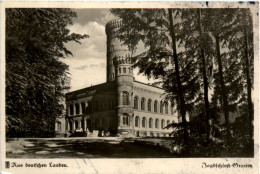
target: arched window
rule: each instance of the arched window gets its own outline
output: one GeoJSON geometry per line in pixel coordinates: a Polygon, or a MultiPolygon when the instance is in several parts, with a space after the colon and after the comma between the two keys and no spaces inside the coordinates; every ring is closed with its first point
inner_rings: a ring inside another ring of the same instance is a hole
{"type": "Polygon", "coordinates": [[[159,119],[156,119],[155,122],[155,128],[157,128],[158,130],[159,126],[159,119]]]}
{"type": "Polygon", "coordinates": [[[74,108],[72,104],[70,106],[70,115],[74,115],[74,108]]]}
{"type": "Polygon", "coordinates": [[[135,118],[135,127],[139,127],[139,117],[137,115],[135,118]]]}
{"type": "Polygon", "coordinates": [[[158,108],[157,104],[158,106],[158,101],[156,101],[158,100],[154,101],[154,112],[157,113],[157,106],[158,108]]]}
{"type": "Polygon", "coordinates": [[[171,104],[171,115],[173,115],[173,104],[171,104]]]}
{"type": "Polygon", "coordinates": [[[165,126],[165,122],[163,118],[161,121],[161,128],[162,130],[165,126]]]}
{"type": "Polygon", "coordinates": [[[128,92],[124,91],[122,96],[123,98],[122,97],[123,105],[128,105],[129,104],[128,99],[129,99],[129,95],[128,92]]]}
{"type": "Polygon", "coordinates": [[[119,68],[119,72],[121,75],[121,68],[119,68]]]}
{"type": "Polygon", "coordinates": [[[148,111],[151,111],[151,104],[152,102],[150,98],[148,101],[148,111]]]}
{"type": "Polygon", "coordinates": [[[169,122],[171,121],[167,120],[167,126],[171,123],[169,122]]]}
{"type": "Polygon", "coordinates": [[[75,105],[76,110],[76,114],[79,114],[79,104],[77,102],[75,105]]]}
{"type": "Polygon", "coordinates": [[[142,122],[142,127],[145,128],[146,126],[146,119],[147,118],[143,117],[142,122]]]}
{"type": "Polygon", "coordinates": [[[86,107],[84,102],[81,103],[82,114],[85,114],[85,107],[86,107]]]}
{"type": "Polygon", "coordinates": [[[168,103],[166,101],[165,106],[165,114],[168,114],[168,103]]]}
{"type": "Polygon", "coordinates": [[[123,71],[123,73],[126,73],[126,68],[124,66],[123,71]]]}
{"type": "Polygon", "coordinates": [[[141,110],[145,110],[145,98],[142,98],[141,103],[141,110]]]}
{"type": "Polygon", "coordinates": [[[160,113],[163,113],[163,101],[161,101],[160,104],[160,113]]]}
{"type": "Polygon", "coordinates": [[[135,96],[134,101],[134,109],[138,109],[138,98],[139,97],[135,96]]]}
{"type": "Polygon", "coordinates": [[[149,120],[149,128],[152,128],[153,120],[151,117],[149,120]]]}
{"type": "Polygon", "coordinates": [[[128,125],[129,121],[129,116],[126,114],[124,114],[123,117],[123,125],[128,125]]]}

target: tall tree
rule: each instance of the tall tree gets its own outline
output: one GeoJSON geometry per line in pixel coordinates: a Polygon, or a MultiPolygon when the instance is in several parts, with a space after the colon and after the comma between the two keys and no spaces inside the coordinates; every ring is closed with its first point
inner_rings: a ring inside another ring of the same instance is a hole
{"type": "Polygon", "coordinates": [[[194,61],[194,64],[196,64],[197,68],[200,72],[198,73],[200,86],[201,86],[201,91],[196,103],[199,105],[194,106],[194,111],[195,107],[199,107],[201,101],[203,101],[204,107],[199,114],[202,120],[206,122],[206,126],[207,140],[209,141],[211,135],[212,129],[212,120],[210,114],[210,109],[208,93],[209,87],[209,83],[212,78],[210,76],[212,73],[213,62],[212,64],[213,54],[212,41],[210,36],[208,32],[204,32],[203,26],[204,20],[207,16],[200,14],[204,11],[201,9],[183,9],[181,15],[181,20],[182,20],[179,24],[179,32],[181,36],[181,45],[186,49],[182,52],[188,56],[193,57],[194,61]]]}
{"type": "Polygon", "coordinates": [[[253,31],[253,27],[252,16],[249,9],[237,9],[234,13],[233,20],[229,28],[228,37],[229,40],[228,45],[229,52],[228,53],[229,57],[232,58],[236,57],[239,63],[240,67],[240,71],[237,75],[241,76],[242,80],[241,87],[242,85],[242,89],[239,89],[247,96],[242,96],[239,102],[243,104],[247,102],[247,109],[248,121],[249,131],[249,135],[252,141],[253,137],[253,104],[251,95],[253,86],[253,68],[254,58],[253,31]],[[243,87],[247,90],[245,92],[243,87]]]}
{"type": "Polygon", "coordinates": [[[60,115],[63,109],[61,104],[64,94],[69,87],[68,66],[60,61],[60,59],[73,54],[66,48],[65,43],[72,41],[79,43],[79,40],[89,37],[87,35],[83,35],[72,33],[68,30],[67,26],[73,24],[73,20],[76,16],[76,13],[69,9],[25,9],[6,9],[6,129],[7,137],[26,136],[52,136],[54,128],[54,123],[55,117],[60,115]]]}
{"type": "Polygon", "coordinates": [[[181,36],[177,27],[180,20],[180,16],[181,10],[163,9],[112,9],[111,12],[115,15],[122,19],[123,23],[124,23],[118,31],[120,33],[119,38],[135,52],[141,41],[143,43],[146,49],[140,54],[135,56],[136,60],[137,60],[135,66],[139,67],[141,72],[148,76],[148,78],[152,76],[156,79],[160,79],[159,83],[161,83],[163,88],[167,94],[165,99],[173,101],[177,103],[177,107],[181,118],[181,130],[184,136],[184,145],[188,144],[189,135],[187,130],[188,128],[186,117],[186,113],[194,103],[194,99],[199,90],[198,78],[196,68],[193,57],[182,53],[182,49],[177,46],[179,44],[181,36]]]}

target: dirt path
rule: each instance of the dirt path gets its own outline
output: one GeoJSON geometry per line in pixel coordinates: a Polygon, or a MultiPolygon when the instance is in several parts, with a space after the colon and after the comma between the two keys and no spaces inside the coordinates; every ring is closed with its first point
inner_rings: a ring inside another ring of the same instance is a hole
{"type": "Polygon", "coordinates": [[[132,139],[127,139],[116,137],[109,138],[62,138],[56,139],[32,138],[12,139],[7,141],[6,146],[6,154],[7,158],[166,158],[173,157],[166,148],[161,147],[158,143],[148,143],[144,142],[136,141],[132,139]]]}

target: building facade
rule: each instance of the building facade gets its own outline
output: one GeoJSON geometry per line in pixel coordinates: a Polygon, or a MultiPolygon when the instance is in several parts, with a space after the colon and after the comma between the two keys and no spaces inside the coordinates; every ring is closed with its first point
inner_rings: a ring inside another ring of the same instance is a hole
{"type": "Polygon", "coordinates": [[[158,137],[168,136],[172,129],[162,129],[172,122],[178,122],[178,115],[175,108],[169,102],[164,100],[163,96],[164,90],[158,87],[136,81],[133,74],[131,55],[127,46],[124,46],[120,40],[116,36],[118,27],[122,24],[120,20],[110,21],[106,26],[107,44],[107,79],[105,83],[75,91],[66,94],[66,99],[67,115],[65,128],[68,136],[69,136],[76,132],[88,132],[90,136],[94,132],[116,134],[123,136],[145,136],[158,137]]]}

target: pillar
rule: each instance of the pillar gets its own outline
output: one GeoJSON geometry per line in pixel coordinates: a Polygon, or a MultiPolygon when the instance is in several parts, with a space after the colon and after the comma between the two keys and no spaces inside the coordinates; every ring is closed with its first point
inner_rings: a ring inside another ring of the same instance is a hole
{"type": "Polygon", "coordinates": [[[85,117],[84,119],[84,126],[83,131],[87,131],[87,121],[85,117]]]}
{"type": "Polygon", "coordinates": [[[81,129],[82,128],[81,125],[81,121],[82,120],[78,121],[78,128],[81,129]]]}

